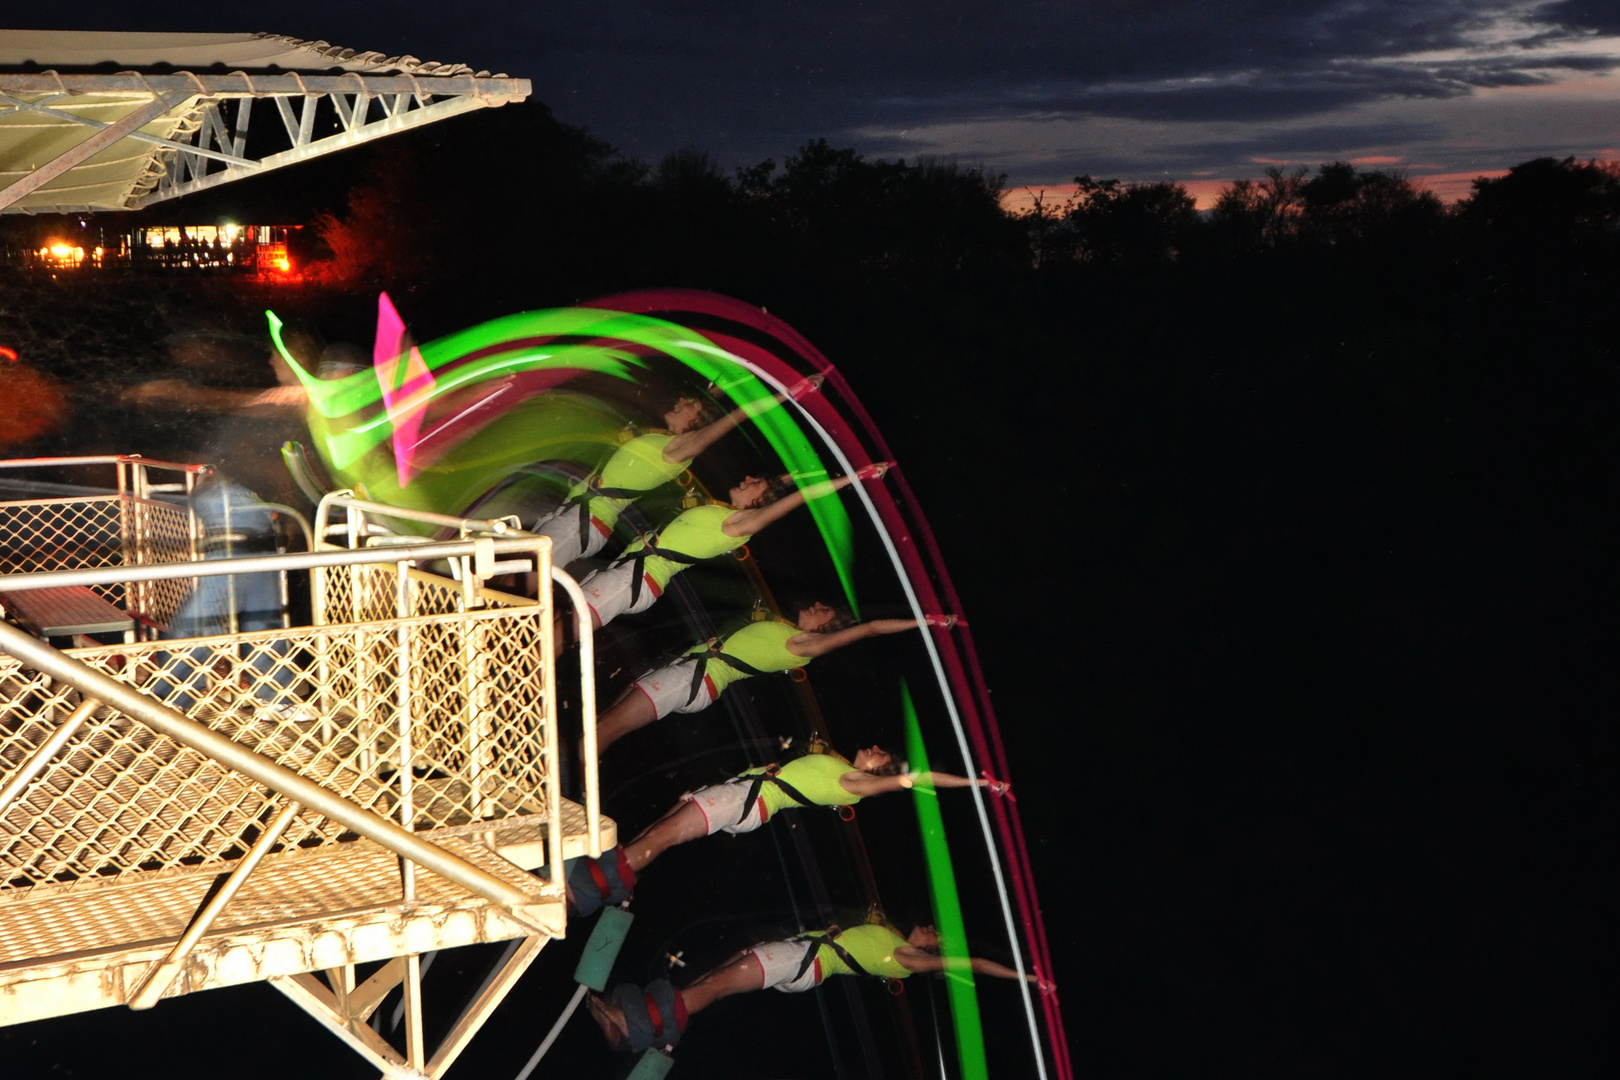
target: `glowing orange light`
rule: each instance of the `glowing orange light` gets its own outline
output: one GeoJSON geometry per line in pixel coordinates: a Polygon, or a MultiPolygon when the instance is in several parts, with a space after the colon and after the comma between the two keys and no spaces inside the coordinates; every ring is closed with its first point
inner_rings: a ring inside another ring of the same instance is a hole
{"type": "Polygon", "coordinates": [[[0,346],[0,356],[10,361],[15,362],[19,359],[17,351],[8,347],[0,346]]]}
{"type": "Polygon", "coordinates": [[[289,272],[291,268],[290,260],[286,258],[281,258],[276,260],[276,268],[281,272],[289,272]]]}

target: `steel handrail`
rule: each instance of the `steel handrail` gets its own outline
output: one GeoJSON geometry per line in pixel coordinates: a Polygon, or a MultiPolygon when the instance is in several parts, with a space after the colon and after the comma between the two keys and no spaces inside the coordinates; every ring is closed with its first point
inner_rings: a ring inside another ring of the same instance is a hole
{"type": "Polygon", "coordinates": [[[518,527],[507,519],[471,519],[395,506],[356,498],[351,491],[344,490],[329,493],[321,499],[316,512],[316,530],[323,540],[329,527],[328,512],[333,505],[378,516],[460,529],[464,533],[468,531],[486,532],[501,536],[517,531],[518,527]]]}
{"type": "Polygon", "coordinates": [[[213,471],[213,466],[204,464],[183,464],[145,458],[139,455],[91,455],[93,456],[48,457],[0,460],[0,469],[36,467],[90,465],[99,464],[138,464],[149,467],[196,474],[213,471]]]}
{"type": "Polygon", "coordinates": [[[0,592],[78,585],[88,585],[226,575],[371,564],[429,561],[475,555],[479,546],[491,544],[495,553],[533,552],[537,537],[521,536],[474,540],[432,541],[406,547],[344,549],[187,562],[47,571],[0,575],[0,592]]]}

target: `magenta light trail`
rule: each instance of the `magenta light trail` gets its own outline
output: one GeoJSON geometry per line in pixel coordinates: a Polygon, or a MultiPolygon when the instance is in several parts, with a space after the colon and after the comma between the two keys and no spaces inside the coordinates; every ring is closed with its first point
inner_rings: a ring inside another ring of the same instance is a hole
{"type": "MultiPolygon", "coordinates": [[[[892,453],[846,380],[818,350],[788,325],[758,309],[726,297],[690,290],[657,290],[612,296],[593,303],[614,310],[664,314],[678,320],[688,313],[723,319],[771,336],[822,374],[848,405],[865,440],[831,405],[825,393],[795,404],[848,470],[847,450],[869,460],[893,460],[892,453]]],[[[961,605],[927,521],[900,468],[895,470],[898,501],[886,486],[861,485],[854,489],[884,540],[918,618],[928,611],[961,612],[961,605]]],[[[950,631],[938,629],[924,638],[965,762],[987,762],[992,773],[1006,779],[1010,771],[969,629],[959,623],[960,651],[950,631]]],[[[976,787],[972,791],[1002,903],[1017,969],[1024,971],[1024,955],[1006,890],[1009,880],[1036,974],[1052,981],[1050,952],[1016,804],[1007,799],[985,800],[976,787]],[[993,812],[1001,842],[999,850],[991,833],[990,816],[993,812]]],[[[707,331],[705,335],[779,388],[798,380],[800,373],[771,352],[739,337],[707,331]]],[[[1072,1080],[1073,1074],[1056,991],[1039,995],[1054,1069],[1059,1080],[1072,1080]]],[[[1031,994],[1026,983],[1023,992],[1040,1077],[1048,1075],[1031,994]]]]}

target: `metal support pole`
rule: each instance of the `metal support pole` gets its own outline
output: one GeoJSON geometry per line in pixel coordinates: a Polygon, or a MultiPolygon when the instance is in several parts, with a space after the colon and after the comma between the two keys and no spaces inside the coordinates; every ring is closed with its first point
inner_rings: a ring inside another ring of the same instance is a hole
{"type": "MultiPolygon", "coordinates": [[[[552,567],[551,578],[569,594],[574,606],[579,639],[581,678],[581,703],[583,730],[580,759],[584,777],[588,853],[593,859],[601,856],[600,797],[597,743],[594,646],[590,612],[582,590],[575,579],[559,568],[552,567]]],[[[540,565],[540,552],[536,551],[536,566],[540,565]]]]}
{"type": "Polygon", "coordinates": [[[452,1065],[476,1033],[505,998],[539,954],[548,939],[538,935],[513,941],[451,1030],[444,1038],[425,1069],[430,1076],[439,1077],[452,1065]]]}
{"type": "MultiPolygon", "coordinates": [[[[549,818],[547,836],[547,882],[553,886],[561,885],[564,879],[562,852],[561,807],[561,737],[557,711],[557,696],[555,682],[555,622],[549,615],[554,610],[552,598],[552,578],[542,573],[539,577],[539,597],[541,608],[541,657],[542,665],[546,775],[545,792],[547,813],[549,818]]],[[[536,547],[537,570],[543,569],[544,562],[549,560],[549,543],[536,547]]]]}
{"type": "MultiPolygon", "coordinates": [[[[414,753],[411,708],[412,704],[410,628],[402,622],[396,629],[396,712],[399,766],[400,800],[398,810],[401,828],[414,832],[413,771],[414,753]]],[[[410,617],[410,584],[408,573],[411,563],[402,561],[396,564],[396,617],[403,621],[410,617]]],[[[401,860],[403,899],[407,904],[415,901],[415,866],[408,860],[401,860]]],[[[413,956],[412,961],[414,977],[419,980],[419,970],[414,966],[418,961],[413,956]]]]}
{"type": "Polygon", "coordinates": [[[515,1080],[527,1080],[554,1042],[585,996],[591,989],[582,983],[577,989],[570,1002],[515,1080]]]}
{"type": "Polygon", "coordinates": [[[23,789],[73,736],[100,703],[94,698],[86,697],[61,726],[47,739],[0,793],[0,815],[4,814],[12,802],[23,789]]]}
{"type": "Polygon", "coordinates": [[[410,1067],[398,1052],[369,1027],[337,1012],[335,997],[312,975],[307,973],[268,979],[269,983],[288,997],[389,1077],[419,1077],[424,1075],[410,1067]]]}
{"type": "Polygon", "coordinates": [[[190,953],[235,896],[262,859],[279,840],[283,832],[302,808],[297,800],[288,803],[259,837],[225,882],[197,915],[163,961],[155,965],[129,1002],[130,1009],[141,1010],[152,1008],[176,978],[190,953]]]}
{"type": "Polygon", "coordinates": [[[406,1033],[406,1058],[412,1068],[421,1069],[426,1057],[423,1032],[421,987],[422,971],[420,954],[411,954],[406,957],[406,978],[404,984],[405,1023],[406,1033]]]}

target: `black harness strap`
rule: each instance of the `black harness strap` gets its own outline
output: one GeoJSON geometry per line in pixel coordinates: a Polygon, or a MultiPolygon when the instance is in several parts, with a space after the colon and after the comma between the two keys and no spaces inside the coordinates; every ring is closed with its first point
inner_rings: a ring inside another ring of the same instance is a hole
{"type": "Polygon", "coordinates": [[[567,500],[567,504],[577,507],[578,526],[581,551],[587,549],[590,524],[592,516],[589,506],[591,500],[600,497],[633,500],[648,493],[649,489],[611,488],[595,486],[587,479],[580,493],[567,500]]]}
{"type": "Polygon", "coordinates": [[[650,556],[657,556],[673,562],[690,566],[702,562],[703,558],[686,554],[675,550],[658,546],[656,534],[643,539],[643,548],[633,552],[628,552],[618,558],[613,565],[618,565],[628,562],[633,563],[633,574],[631,586],[631,607],[639,600],[645,576],[645,563],[650,556]]]}
{"type": "Polygon", "coordinates": [[[803,934],[792,940],[812,943],[805,956],[795,977],[795,981],[803,976],[813,964],[820,945],[826,944],[852,972],[862,977],[873,977],[847,950],[837,943],[836,938],[840,932],[835,926],[822,934],[803,934]]]}
{"type": "MultiPolygon", "coordinates": [[[[694,667],[686,704],[690,705],[696,698],[705,678],[707,665],[711,660],[718,660],[750,677],[761,677],[772,673],[757,668],[723,651],[723,644],[711,639],[704,654],[698,656],[694,667]]],[[[641,580],[638,574],[637,581],[641,580]]]]}

